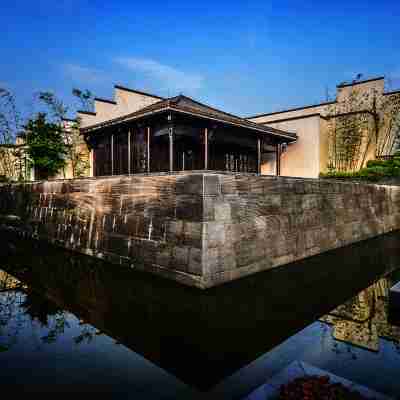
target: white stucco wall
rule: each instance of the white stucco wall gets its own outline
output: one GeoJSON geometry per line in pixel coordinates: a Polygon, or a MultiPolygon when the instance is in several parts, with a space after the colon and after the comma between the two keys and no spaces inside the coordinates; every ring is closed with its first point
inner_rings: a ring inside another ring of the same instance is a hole
{"type": "MultiPolygon", "coordinates": [[[[295,143],[288,145],[286,149],[281,156],[281,176],[288,176],[318,178],[320,171],[320,115],[298,119],[273,123],[267,125],[287,131],[296,132],[298,139],[295,143]]],[[[268,174],[275,175],[276,171],[275,156],[273,153],[265,157],[262,166],[262,174],[268,174]]]]}
{"type": "Polygon", "coordinates": [[[119,87],[114,87],[114,100],[115,104],[97,99],[94,102],[94,115],[85,113],[77,113],[77,115],[81,120],[81,127],[85,127],[132,113],[157,102],[161,100],[159,97],[119,87]]]}

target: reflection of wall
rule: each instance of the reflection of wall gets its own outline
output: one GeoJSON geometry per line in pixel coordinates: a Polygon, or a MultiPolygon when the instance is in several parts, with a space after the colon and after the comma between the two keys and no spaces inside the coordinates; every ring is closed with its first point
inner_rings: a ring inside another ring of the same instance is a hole
{"type": "Polygon", "coordinates": [[[22,239],[14,232],[4,232],[0,230],[0,258],[3,266],[11,273],[18,277],[34,291],[52,300],[62,309],[72,311],[79,319],[91,324],[124,345],[189,383],[194,383],[198,386],[207,387],[230,375],[239,368],[248,364],[352,296],[388,271],[399,265],[399,234],[392,234],[362,242],[295,263],[287,267],[264,272],[206,291],[199,291],[121,266],[109,264],[37,241],[22,239]]]}
{"type": "Polygon", "coordinates": [[[343,341],[366,348],[370,350],[378,351],[379,347],[379,336],[400,343],[400,327],[391,325],[388,320],[388,302],[389,290],[393,283],[390,278],[383,278],[321,319],[321,320],[334,325],[333,334],[334,338],[338,340],[343,341]]]}
{"type": "Polygon", "coordinates": [[[20,281],[18,280],[14,277],[6,272],[2,270],[0,270],[0,291],[13,289],[20,286],[20,281]]]}

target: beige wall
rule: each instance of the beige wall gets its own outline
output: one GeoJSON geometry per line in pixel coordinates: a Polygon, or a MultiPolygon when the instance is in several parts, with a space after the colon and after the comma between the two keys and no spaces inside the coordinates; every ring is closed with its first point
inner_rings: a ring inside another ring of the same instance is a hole
{"type": "MultiPolygon", "coordinates": [[[[281,156],[281,176],[291,176],[315,178],[319,176],[320,168],[320,116],[305,117],[305,118],[268,124],[270,126],[280,129],[297,133],[298,139],[295,143],[288,145],[286,149],[281,156]]],[[[262,174],[274,175],[276,171],[275,155],[271,154],[266,156],[263,162],[261,170],[262,174]]]]}
{"type": "Polygon", "coordinates": [[[375,90],[377,95],[382,95],[384,91],[384,78],[376,80],[370,82],[366,82],[343,87],[337,87],[337,101],[342,102],[346,100],[351,94],[354,90],[360,93],[370,92],[369,91],[375,90]]]}
{"type": "MultiPolygon", "coordinates": [[[[353,93],[361,94],[374,91],[380,99],[384,92],[384,78],[371,81],[358,83],[349,86],[337,87],[336,102],[291,110],[250,118],[254,122],[282,129],[296,132],[299,138],[297,142],[288,146],[286,152],[282,154],[281,167],[281,175],[305,177],[318,177],[320,172],[326,172],[329,159],[329,145],[328,134],[329,124],[336,123],[331,119],[326,121],[325,116],[354,111],[355,104],[348,100],[353,93]],[[292,118],[296,118],[290,121],[285,121],[292,118]]],[[[275,174],[275,155],[270,154],[262,167],[262,174],[275,174]]],[[[363,166],[369,160],[375,158],[375,144],[370,142],[363,166]]],[[[370,106],[363,103],[358,108],[367,108],[370,106]]],[[[367,143],[363,143],[364,149],[367,143]]]]}
{"type": "Polygon", "coordinates": [[[104,101],[100,99],[96,99],[94,103],[94,111],[95,115],[77,112],[79,118],[81,119],[81,127],[86,127],[125,115],[132,113],[157,102],[161,99],[154,96],[125,89],[118,87],[114,87],[114,100],[115,104],[104,101]]]}
{"type": "Polygon", "coordinates": [[[250,118],[251,121],[256,123],[267,124],[268,122],[275,121],[282,119],[295,118],[299,117],[306,116],[318,113],[325,115],[330,106],[329,104],[327,105],[318,105],[313,107],[305,108],[298,110],[289,111],[285,111],[278,113],[274,113],[269,115],[259,116],[261,117],[250,118]]]}
{"type": "Polygon", "coordinates": [[[117,87],[113,90],[115,90],[114,98],[118,105],[121,115],[134,112],[157,102],[160,101],[160,98],[147,95],[126,90],[117,87]]]}
{"type": "Polygon", "coordinates": [[[329,151],[328,128],[328,121],[324,118],[320,118],[319,141],[319,173],[323,173],[327,172],[328,168],[329,156],[329,151]]]}

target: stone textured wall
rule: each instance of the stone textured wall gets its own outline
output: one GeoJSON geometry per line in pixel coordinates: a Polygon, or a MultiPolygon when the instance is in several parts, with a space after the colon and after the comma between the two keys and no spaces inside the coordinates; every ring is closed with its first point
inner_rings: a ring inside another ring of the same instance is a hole
{"type": "Polygon", "coordinates": [[[188,172],[171,175],[167,174],[125,176],[6,185],[0,186],[0,215],[3,228],[16,230],[34,238],[44,239],[80,252],[180,281],[185,284],[202,288],[210,287],[253,273],[281,265],[400,228],[400,187],[331,182],[320,180],[215,173],[188,172]]]}

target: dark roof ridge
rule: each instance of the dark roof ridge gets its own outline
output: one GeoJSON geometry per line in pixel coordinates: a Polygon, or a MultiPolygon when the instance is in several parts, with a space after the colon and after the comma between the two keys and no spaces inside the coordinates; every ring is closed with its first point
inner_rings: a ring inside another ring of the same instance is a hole
{"type": "Polygon", "coordinates": [[[83,132],[111,125],[117,123],[122,123],[127,120],[144,116],[149,113],[157,113],[169,109],[177,112],[188,113],[195,115],[199,117],[222,121],[222,122],[226,123],[254,129],[264,132],[274,133],[282,137],[286,137],[287,139],[296,140],[297,136],[296,134],[253,122],[236,116],[230,115],[219,110],[206,106],[183,95],[178,95],[178,96],[159,101],[155,103],[129,114],[105,121],[97,123],[91,126],[86,127],[81,130],[83,132]],[[196,103],[215,112],[214,113],[192,107],[179,104],[179,100],[183,99],[186,98],[196,104],[196,103]]]}
{"type": "Polygon", "coordinates": [[[139,94],[151,97],[161,99],[159,100],[164,100],[165,98],[160,96],[151,94],[147,92],[137,90],[125,87],[126,86],[119,85],[117,84],[113,87],[122,90],[139,94]]]}
{"type": "Polygon", "coordinates": [[[400,89],[396,90],[388,92],[383,93],[383,95],[392,95],[400,93],[400,89]]]}
{"type": "Polygon", "coordinates": [[[378,77],[372,78],[360,81],[354,81],[350,83],[343,83],[335,86],[338,88],[348,87],[351,86],[366,83],[374,81],[381,80],[385,78],[384,76],[380,76],[378,77]]]}
{"type": "Polygon", "coordinates": [[[209,104],[202,103],[192,98],[182,94],[180,95],[183,99],[184,98],[188,99],[195,103],[199,104],[201,106],[209,108],[213,110],[224,114],[231,117],[238,118],[244,120],[246,120],[246,118],[241,117],[237,115],[223,111],[214,107],[207,105],[209,104]]]}
{"type": "Polygon", "coordinates": [[[95,96],[94,101],[96,101],[103,102],[113,104],[111,105],[115,105],[118,103],[112,100],[96,97],[95,96]]]}
{"type": "Polygon", "coordinates": [[[77,113],[83,114],[96,116],[97,114],[94,112],[87,111],[81,110],[77,110],[77,113]]]}
{"type": "Polygon", "coordinates": [[[327,105],[334,104],[338,101],[335,100],[333,101],[323,102],[321,103],[305,106],[298,107],[281,110],[268,113],[259,114],[251,116],[246,117],[246,119],[250,119],[255,118],[272,115],[288,112],[295,111],[317,107],[327,105]]]}
{"type": "Polygon", "coordinates": [[[308,118],[315,117],[319,117],[323,119],[327,119],[328,118],[324,116],[319,113],[311,113],[313,114],[308,114],[291,117],[288,117],[279,119],[275,119],[273,120],[260,123],[258,123],[264,125],[268,126],[268,124],[274,123],[285,122],[295,120],[308,118]]]}

